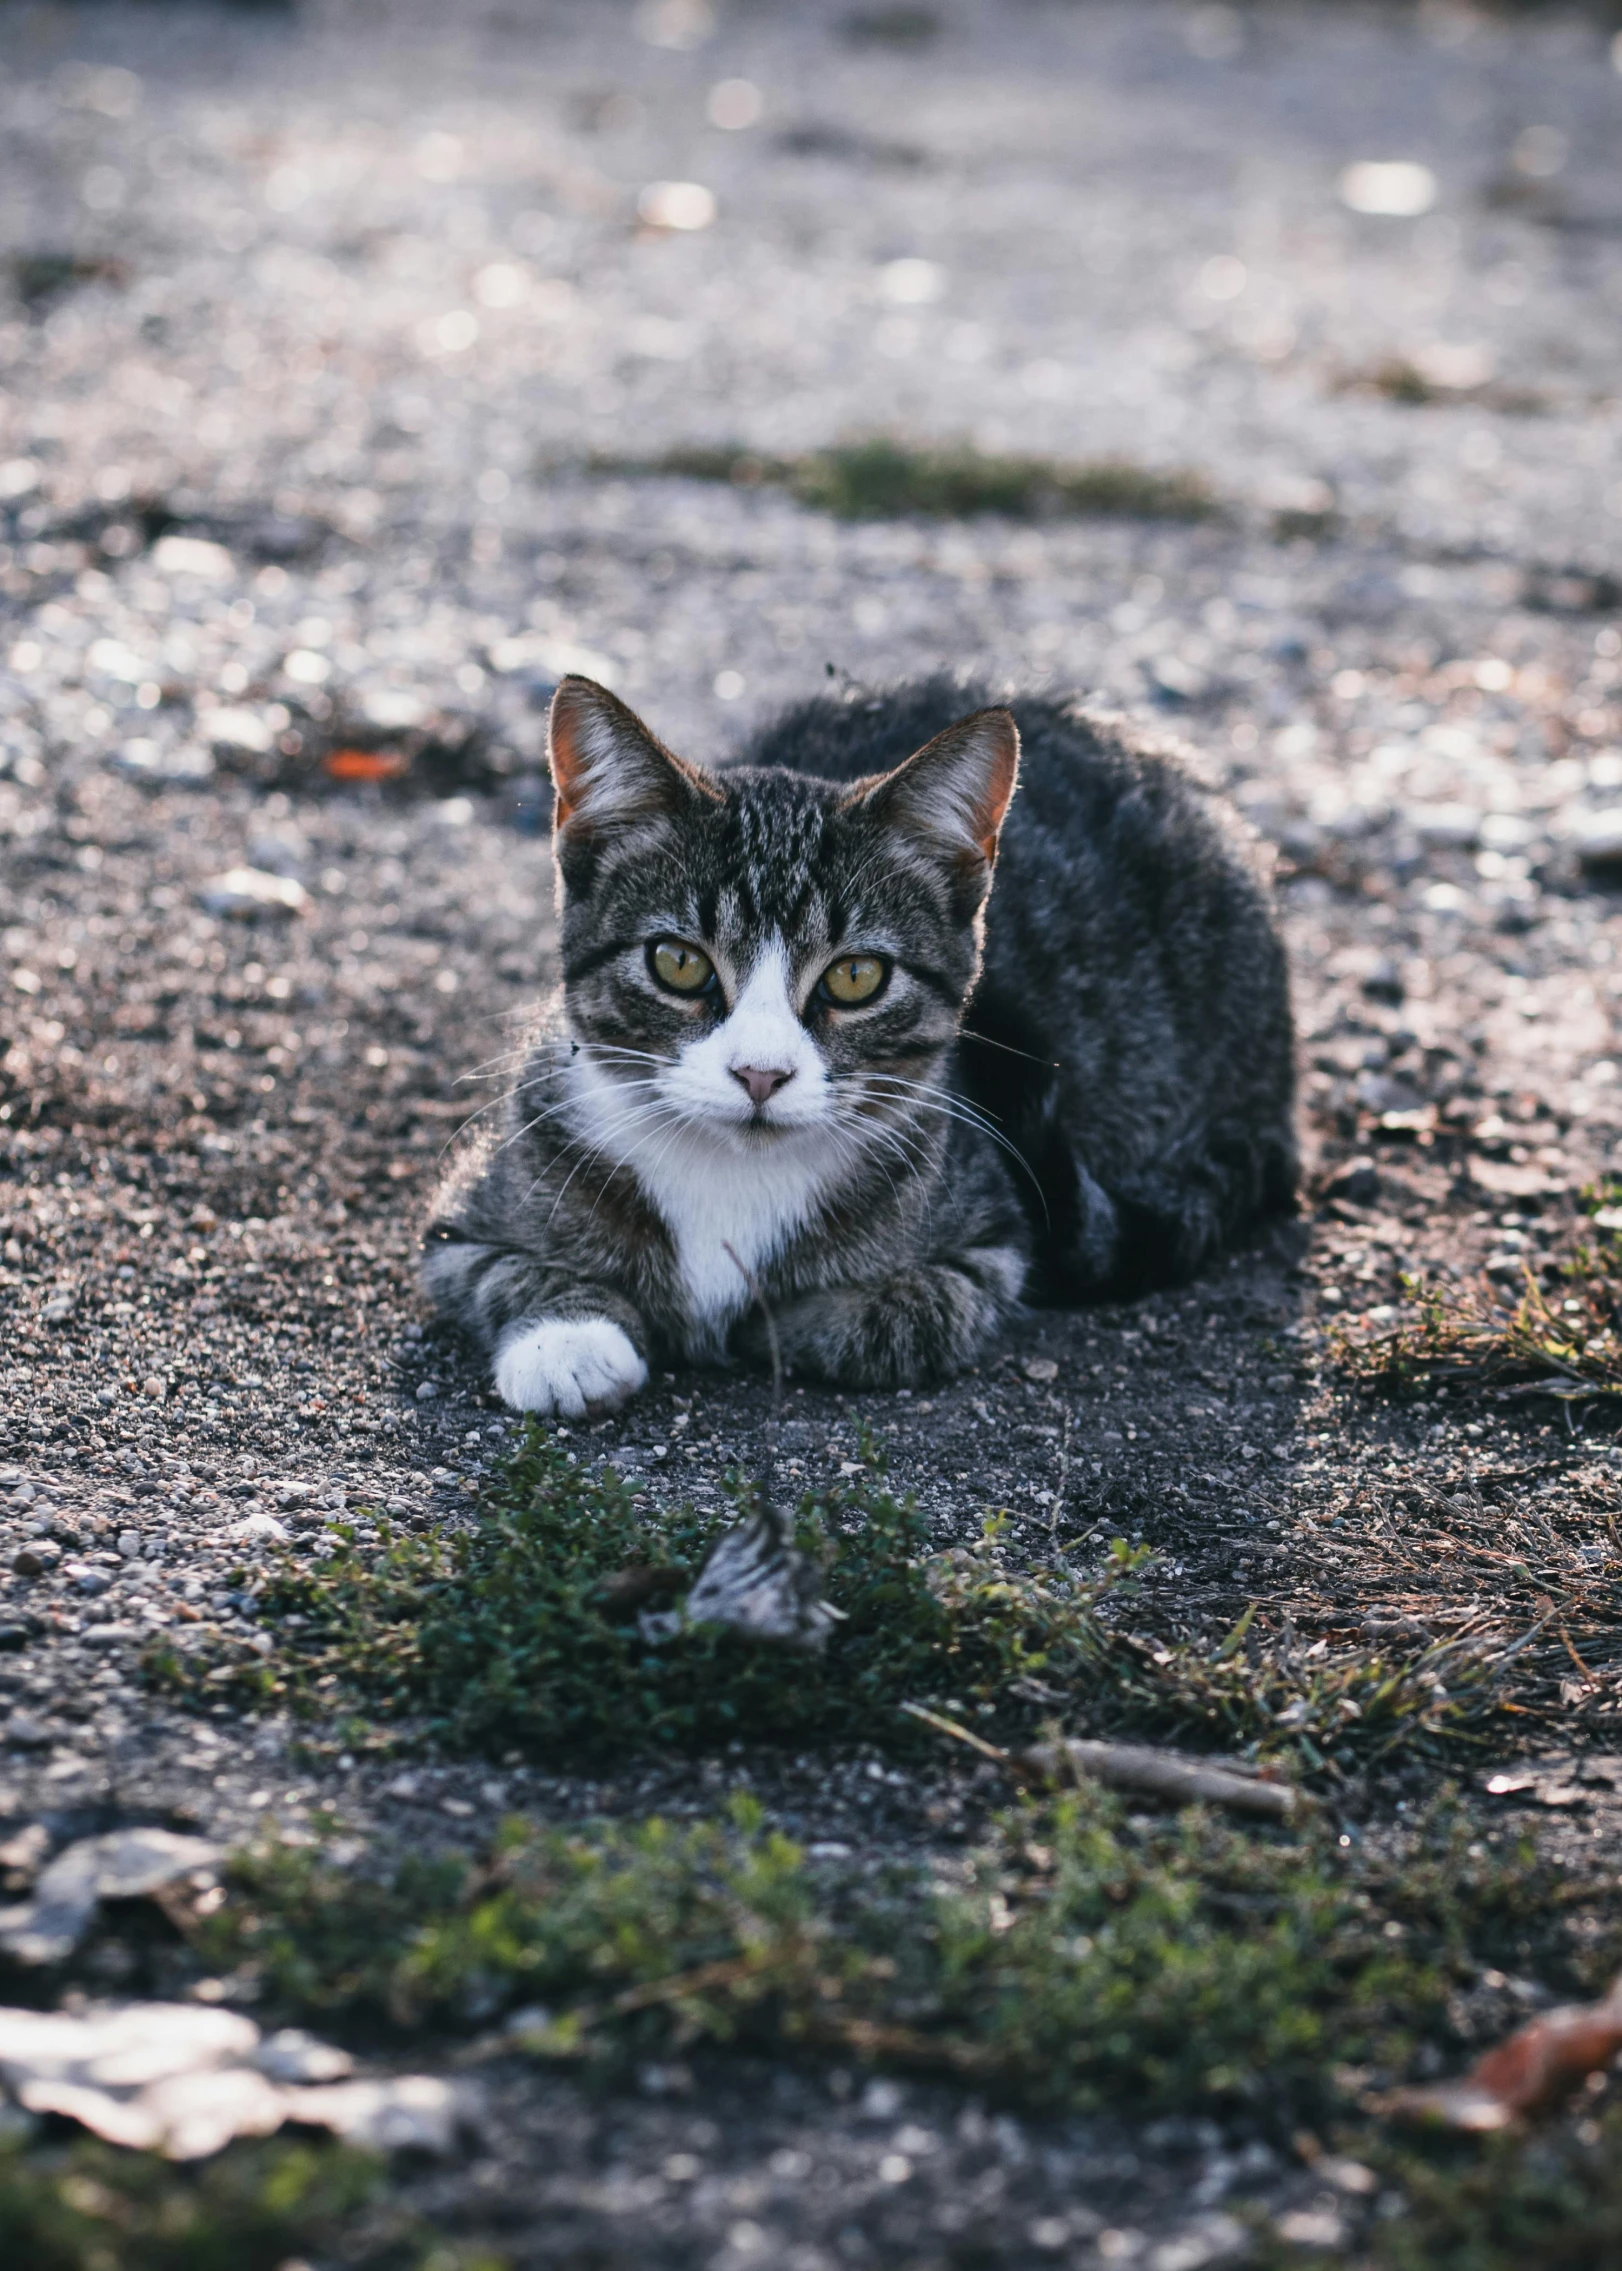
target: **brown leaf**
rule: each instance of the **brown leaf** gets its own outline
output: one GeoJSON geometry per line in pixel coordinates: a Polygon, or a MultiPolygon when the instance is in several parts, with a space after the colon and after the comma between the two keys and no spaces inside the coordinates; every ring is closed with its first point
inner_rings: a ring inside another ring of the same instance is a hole
{"type": "Polygon", "coordinates": [[[378,782],[398,778],[409,769],[410,757],[397,750],[367,750],[345,747],[331,751],[323,761],[323,769],[331,779],[351,783],[378,782]]]}
{"type": "Polygon", "coordinates": [[[1606,2067],[1622,2047],[1622,1983],[1620,1979],[1603,2000],[1589,2005],[1560,2007],[1539,2015],[1478,2060],[1466,2076],[1437,2086],[1396,2091],[1383,2099],[1383,2110],[1403,2118],[1469,2132],[1488,2132],[1555,2109],[1590,2075],[1606,2067]]]}

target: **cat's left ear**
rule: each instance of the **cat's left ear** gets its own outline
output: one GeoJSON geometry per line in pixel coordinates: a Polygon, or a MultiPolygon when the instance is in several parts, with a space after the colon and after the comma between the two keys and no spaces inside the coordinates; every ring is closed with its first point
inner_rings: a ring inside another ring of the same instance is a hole
{"type": "Polygon", "coordinates": [[[964,872],[990,868],[995,857],[1000,829],[1018,779],[1019,733],[1009,710],[991,707],[967,717],[942,732],[892,772],[876,781],[861,784],[849,800],[918,840],[926,848],[964,872]]]}
{"type": "Polygon", "coordinates": [[[661,815],[673,815],[699,797],[719,802],[722,792],[710,776],[668,750],[626,704],[594,681],[572,673],[561,681],[550,708],[548,756],[556,791],[555,824],[557,831],[588,834],[661,815]]]}

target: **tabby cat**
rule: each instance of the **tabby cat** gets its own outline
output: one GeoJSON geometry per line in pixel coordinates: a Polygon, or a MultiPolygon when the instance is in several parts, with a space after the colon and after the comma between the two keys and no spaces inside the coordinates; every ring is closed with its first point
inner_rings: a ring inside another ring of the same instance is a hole
{"type": "Polygon", "coordinates": [[[614,695],[575,676],[556,692],[550,725],[563,981],[507,1102],[505,1123],[464,1161],[439,1200],[423,1266],[427,1291],[490,1352],[497,1389],[511,1407],[569,1417],[617,1406],[646,1383],[649,1365],[762,1357],[761,1285],[792,1373],[874,1390],[932,1381],[971,1362],[1023,1300],[1072,1303],[1183,1280],[1241,1227],[1290,1201],[1296,1178],[1287,968],[1265,896],[1237,834],[1176,763],[1057,699],[987,706],[948,678],[804,703],[761,731],[738,764],[712,771],[672,754],[614,695]]]}

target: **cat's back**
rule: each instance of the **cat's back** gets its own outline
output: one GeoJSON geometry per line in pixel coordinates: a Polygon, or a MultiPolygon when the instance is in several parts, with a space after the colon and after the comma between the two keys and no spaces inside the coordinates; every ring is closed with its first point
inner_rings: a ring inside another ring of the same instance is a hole
{"type": "Polygon", "coordinates": [[[1021,735],[1020,783],[1003,831],[998,897],[1005,897],[1004,880],[1062,869],[1073,892],[1093,866],[1113,873],[1117,893],[1129,876],[1150,884],[1157,872],[1174,865],[1185,884],[1202,865],[1232,870],[1235,844],[1198,787],[1173,760],[1135,742],[1123,728],[1087,717],[1068,701],[1044,696],[1000,697],[981,685],[941,674],[892,688],[818,696],[787,710],[758,730],[737,761],[842,783],[889,771],[970,711],[998,704],[1011,710],[1021,735]]]}

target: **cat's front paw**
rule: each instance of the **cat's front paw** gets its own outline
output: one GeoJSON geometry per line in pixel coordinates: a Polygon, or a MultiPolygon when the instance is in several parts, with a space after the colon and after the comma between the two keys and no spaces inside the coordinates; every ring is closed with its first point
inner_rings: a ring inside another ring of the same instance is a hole
{"type": "Polygon", "coordinates": [[[497,1350],[493,1383],[505,1403],[512,1408],[570,1420],[617,1408],[646,1385],[648,1368],[627,1334],[608,1318],[523,1323],[511,1329],[497,1350]]]}

